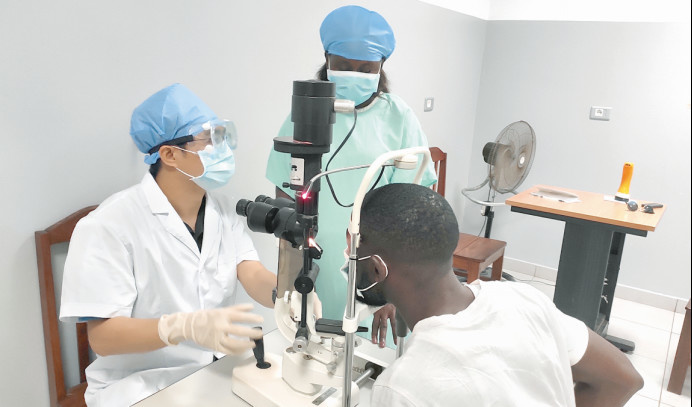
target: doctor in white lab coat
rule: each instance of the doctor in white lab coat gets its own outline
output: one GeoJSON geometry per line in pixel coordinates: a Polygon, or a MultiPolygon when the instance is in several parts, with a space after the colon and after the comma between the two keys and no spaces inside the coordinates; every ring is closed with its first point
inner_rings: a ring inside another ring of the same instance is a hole
{"type": "Polygon", "coordinates": [[[262,317],[252,313],[250,304],[234,305],[238,281],[251,297],[266,307],[273,307],[272,290],[276,285],[276,276],[263,266],[231,202],[209,191],[227,183],[235,168],[233,152],[235,137],[232,123],[218,119],[211,109],[183,85],[174,84],[154,94],[133,111],[130,134],[151,168],[139,184],[111,196],[77,225],[71,241],[65,266],[60,316],[62,321],[87,321],[90,345],[98,357],[86,370],[88,386],[85,396],[88,406],[128,406],[173,383],[223,355],[243,352],[254,346],[250,338],[260,338],[261,330],[251,328],[262,323],[262,317]]]}

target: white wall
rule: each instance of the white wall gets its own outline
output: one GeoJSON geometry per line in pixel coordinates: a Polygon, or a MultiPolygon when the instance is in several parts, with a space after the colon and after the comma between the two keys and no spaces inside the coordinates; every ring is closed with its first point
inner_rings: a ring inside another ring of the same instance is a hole
{"type": "MultiPolygon", "coordinates": [[[[493,20],[488,27],[469,184],[476,185],[486,177],[487,170],[480,153],[485,142],[494,140],[505,125],[517,120],[526,120],[535,128],[537,144],[534,165],[520,190],[538,183],[614,195],[620,184],[623,164],[628,161],[635,163],[630,192],[633,199],[643,202],[664,202],[668,207],[658,227],[645,238],[632,236],[626,238],[618,283],[684,299],[690,298],[690,23],[501,22],[493,20]],[[612,107],[611,121],[589,121],[589,110],[592,105],[612,107]]],[[[511,212],[507,206],[497,210],[491,236],[508,242],[506,256],[557,269],[564,223],[511,212]]],[[[483,222],[477,211],[466,211],[462,228],[477,234],[483,222]]]]}
{"type": "Polygon", "coordinates": [[[444,8],[462,13],[469,16],[473,16],[485,20],[491,20],[490,11],[492,7],[493,0],[466,0],[462,1],[454,0],[420,0],[423,2],[435,5],[444,8]]]}
{"type": "MultiPolygon", "coordinates": [[[[184,82],[219,114],[234,120],[240,133],[236,174],[226,192],[238,199],[273,193],[273,186],[264,179],[264,166],[276,132],[289,111],[292,80],[312,78],[323,59],[318,33],[319,24],[329,11],[348,2],[315,0],[298,2],[272,1],[241,2],[197,1],[145,1],[93,2],[40,0],[31,2],[7,1],[0,3],[0,119],[4,147],[0,150],[1,212],[0,284],[0,406],[46,406],[48,399],[33,231],[47,227],[78,208],[99,202],[117,191],[138,182],[147,169],[128,135],[131,110],[150,94],[174,82],[184,82]]],[[[451,151],[462,151],[462,158],[450,163],[449,183],[458,191],[468,178],[467,159],[473,139],[473,127],[485,38],[484,21],[412,0],[354,2],[382,12],[394,28],[399,45],[386,66],[392,90],[405,98],[418,114],[431,142],[451,151]],[[435,97],[435,111],[423,114],[423,99],[428,96],[435,97]],[[435,47],[443,37],[445,48],[435,47]]],[[[276,269],[275,239],[264,235],[252,236],[267,267],[276,269]]],[[[461,199],[458,194],[450,199],[461,216],[461,199]]]]}
{"type": "Polygon", "coordinates": [[[490,0],[489,20],[521,20],[578,21],[639,22],[673,22],[690,21],[690,2],[683,0],[661,0],[654,2],[646,0],[610,0],[606,1],[594,0],[490,0]]]}
{"type": "Polygon", "coordinates": [[[605,1],[595,0],[495,0],[421,0],[421,1],[485,20],[570,21],[645,22],[690,22],[690,2],[685,0],[661,0],[654,3],[648,0],[611,0],[605,1]]]}

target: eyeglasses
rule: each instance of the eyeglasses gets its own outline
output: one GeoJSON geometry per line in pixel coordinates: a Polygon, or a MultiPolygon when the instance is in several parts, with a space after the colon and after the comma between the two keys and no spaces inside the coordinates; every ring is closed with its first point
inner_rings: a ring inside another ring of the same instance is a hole
{"type": "Polygon", "coordinates": [[[206,145],[213,145],[215,148],[226,145],[232,149],[237,148],[237,132],[233,122],[226,120],[214,120],[198,125],[192,127],[188,129],[187,134],[193,138],[188,142],[202,142],[206,145]]]}
{"type": "Polygon", "coordinates": [[[204,143],[203,146],[211,145],[215,148],[221,148],[227,146],[234,150],[237,146],[237,132],[233,122],[226,120],[214,120],[201,124],[192,126],[185,131],[185,136],[166,141],[155,146],[148,151],[149,155],[157,152],[161,147],[166,145],[177,146],[181,146],[187,143],[194,142],[204,143]]]}

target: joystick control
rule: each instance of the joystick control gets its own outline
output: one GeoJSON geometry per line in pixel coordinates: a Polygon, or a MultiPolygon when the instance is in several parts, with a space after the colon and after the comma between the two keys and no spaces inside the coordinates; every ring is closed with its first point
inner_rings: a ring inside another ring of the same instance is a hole
{"type": "MultiPolygon", "coordinates": [[[[253,352],[256,359],[257,360],[256,367],[260,369],[268,369],[272,365],[264,360],[265,355],[264,348],[263,337],[258,339],[254,340],[256,346],[253,348],[253,352]]],[[[255,328],[261,329],[261,327],[257,327],[255,328]]]]}

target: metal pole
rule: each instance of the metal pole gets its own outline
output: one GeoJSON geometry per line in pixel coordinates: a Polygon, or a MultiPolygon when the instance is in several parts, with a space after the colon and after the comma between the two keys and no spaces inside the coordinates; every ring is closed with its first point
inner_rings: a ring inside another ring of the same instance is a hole
{"type": "MultiPolygon", "coordinates": [[[[355,296],[356,278],[355,274],[357,253],[357,244],[359,237],[359,232],[351,235],[350,249],[349,270],[347,285],[347,298],[345,316],[348,319],[353,319],[355,316],[355,296]]],[[[355,337],[353,332],[345,334],[345,363],[344,382],[342,403],[342,407],[351,407],[351,393],[352,371],[355,342],[355,337]]]]}
{"type": "Polygon", "coordinates": [[[402,356],[404,352],[405,348],[405,339],[408,333],[408,329],[406,324],[399,312],[397,312],[395,318],[397,326],[396,332],[392,334],[397,336],[397,342],[398,342],[396,350],[396,359],[402,356]]]}
{"type": "Polygon", "coordinates": [[[491,206],[486,206],[485,213],[483,215],[487,217],[487,221],[484,236],[486,238],[490,238],[490,236],[494,215],[494,213],[491,206]]]}
{"type": "Polygon", "coordinates": [[[367,369],[355,380],[355,384],[359,386],[367,379],[371,377],[374,374],[375,370],[371,367],[367,369]]]}

